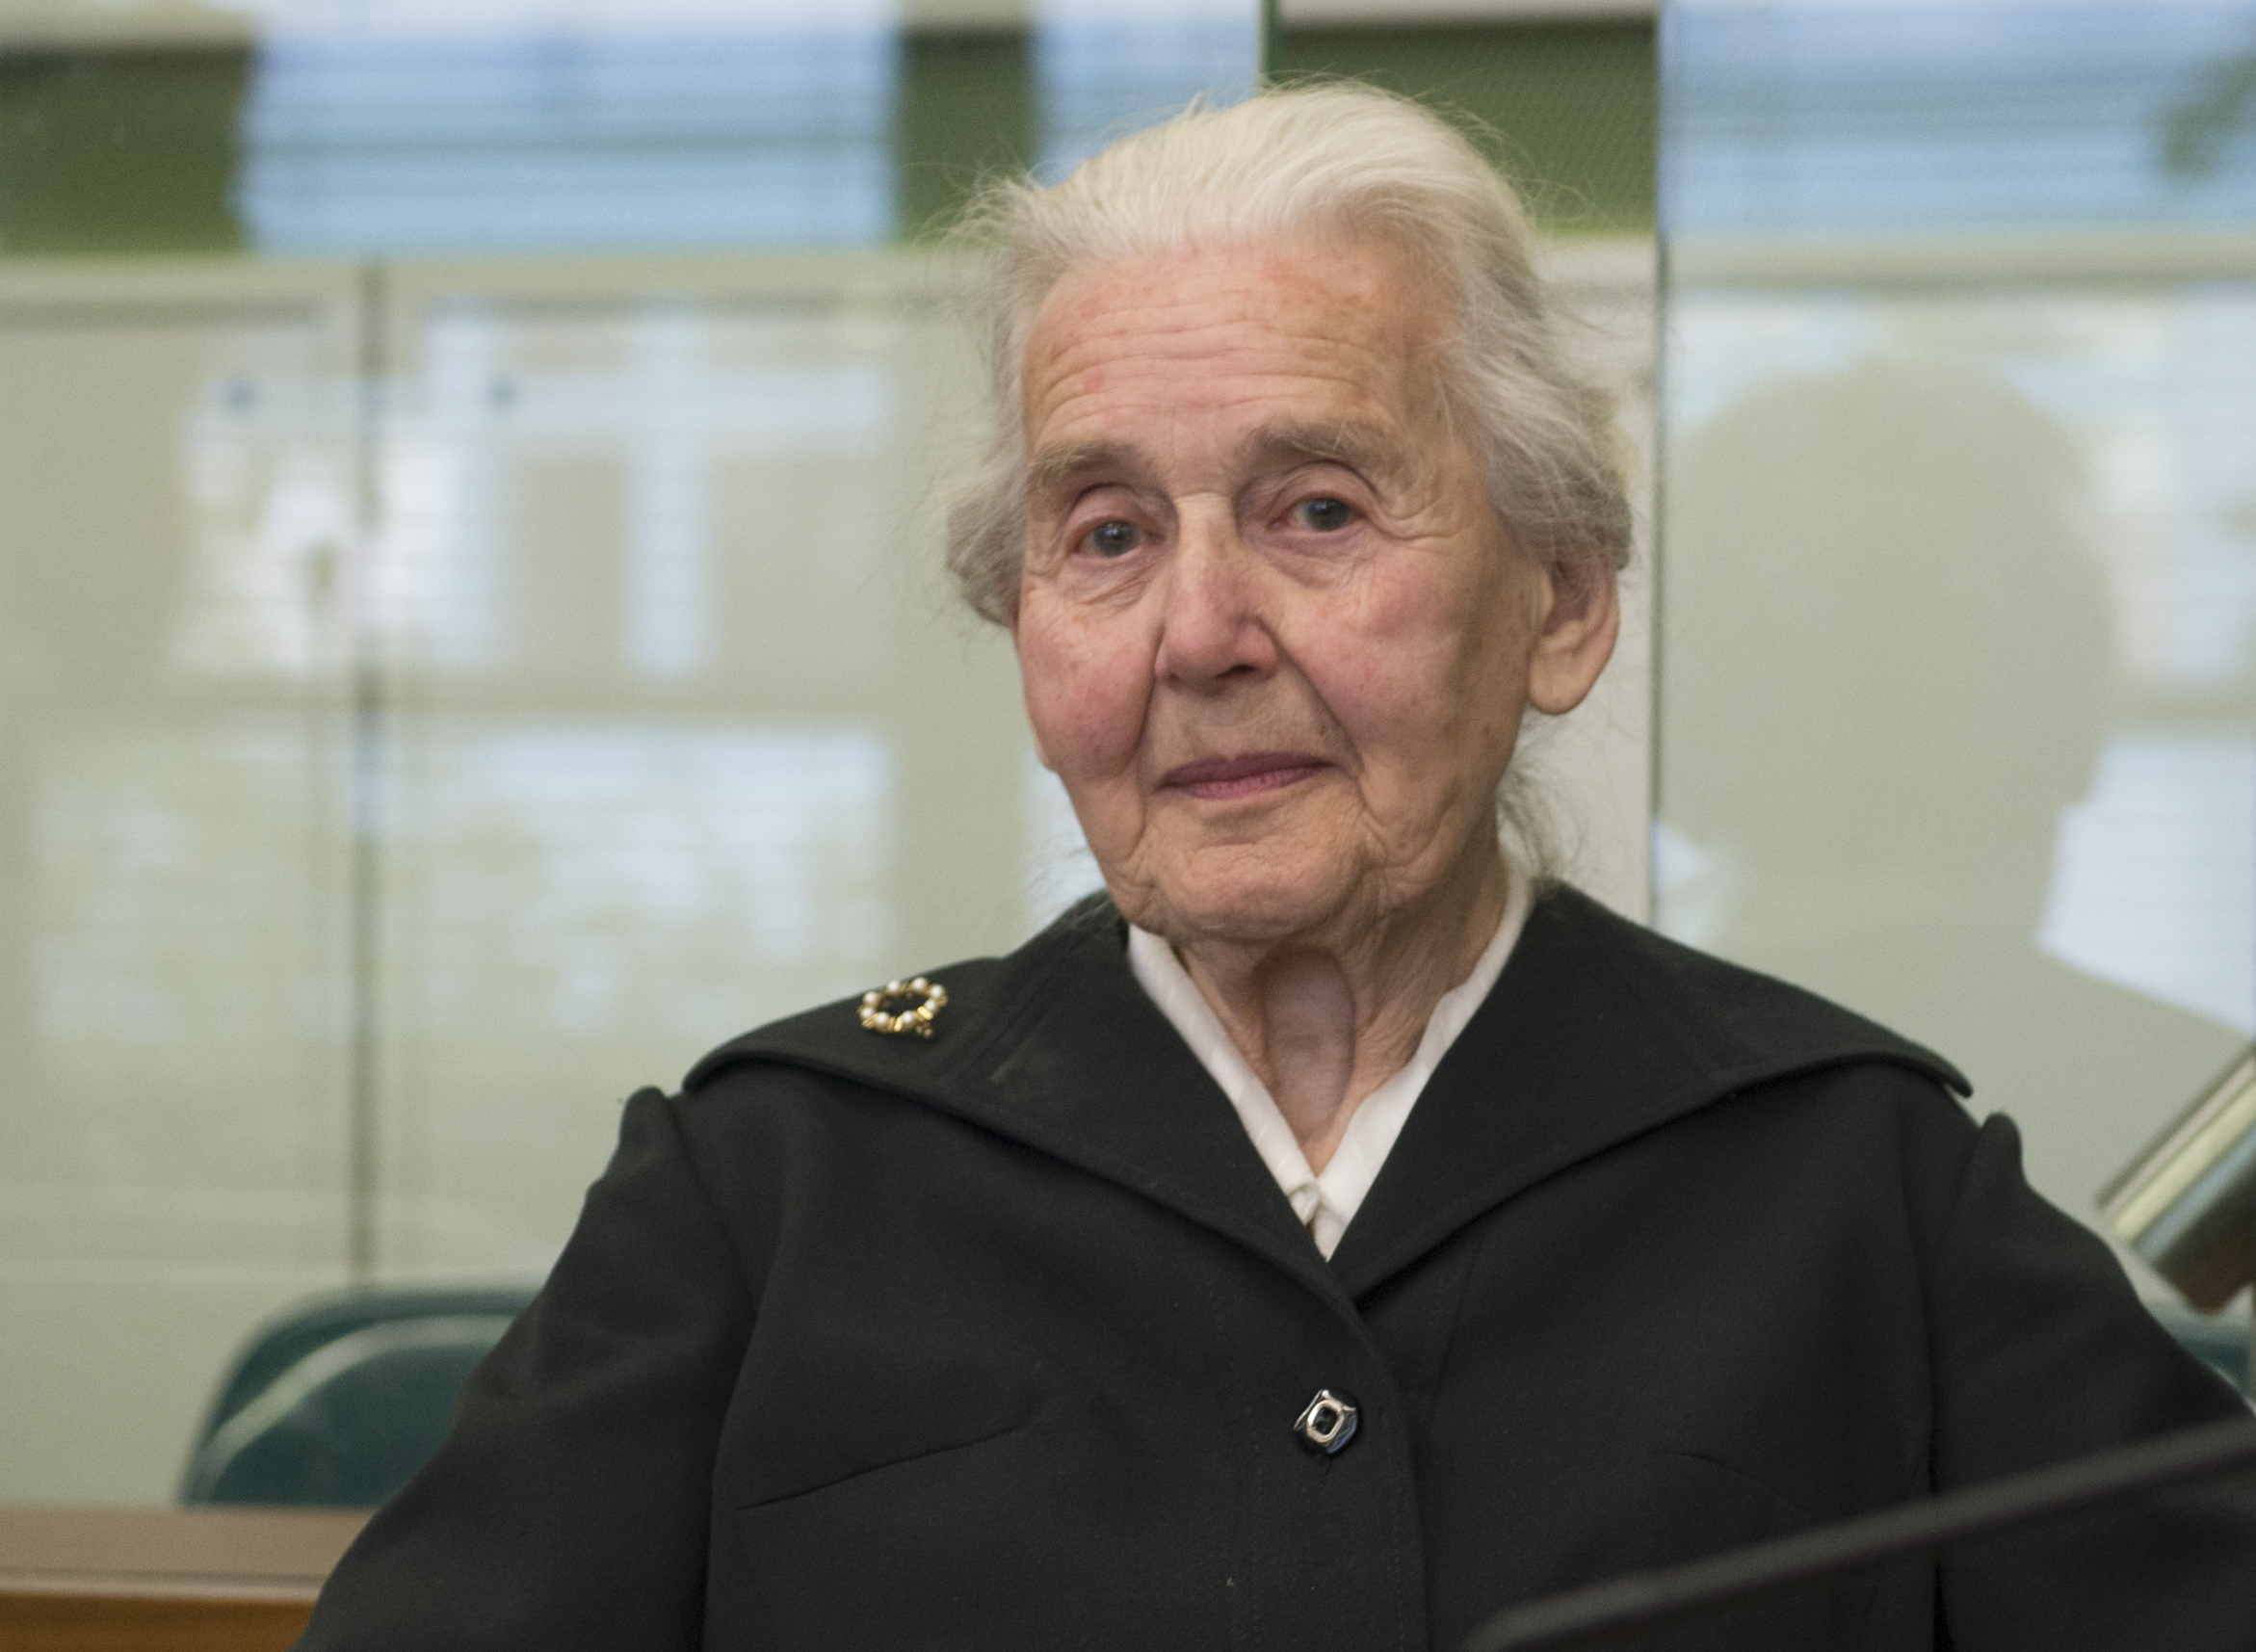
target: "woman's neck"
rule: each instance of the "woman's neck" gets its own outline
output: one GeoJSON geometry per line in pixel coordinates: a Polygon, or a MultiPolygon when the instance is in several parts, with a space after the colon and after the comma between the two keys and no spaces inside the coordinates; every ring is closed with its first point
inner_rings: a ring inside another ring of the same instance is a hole
{"type": "Polygon", "coordinates": [[[1470,975],[1504,917],[1508,875],[1500,849],[1469,855],[1457,874],[1378,923],[1357,922],[1344,944],[1299,936],[1255,947],[1207,941],[1176,948],[1185,967],[1233,1043],[1266,1086],[1314,1170],[1321,1173],[1339,1146],[1357,1106],[1413,1058],[1439,999],[1470,975]]]}

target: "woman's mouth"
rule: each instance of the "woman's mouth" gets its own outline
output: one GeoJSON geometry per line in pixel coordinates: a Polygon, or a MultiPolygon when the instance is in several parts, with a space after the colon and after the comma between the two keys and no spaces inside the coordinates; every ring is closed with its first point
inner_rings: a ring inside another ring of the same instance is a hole
{"type": "Polygon", "coordinates": [[[1255,796],[1290,786],[1326,766],[1322,758],[1300,752],[1265,752],[1237,756],[1201,759],[1170,770],[1162,778],[1163,787],[1179,790],[1203,800],[1228,800],[1255,796]]]}

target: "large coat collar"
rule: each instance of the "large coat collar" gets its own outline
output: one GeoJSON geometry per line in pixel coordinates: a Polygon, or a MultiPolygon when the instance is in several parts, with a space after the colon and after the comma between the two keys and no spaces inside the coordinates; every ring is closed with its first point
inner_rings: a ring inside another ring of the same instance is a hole
{"type": "Polygon", "coordinates": [[[1260,1252],[1325,1294],[1360,1298],[1499,1203],[1573,1164],[1731,1095],[1786,1076],[1856,1062],[1895,1062],[1965,1093],[1967,1082],[1941,1059],[1814,996],[1671,943],[1611,913],[1575,890],[1556,885],[1539,896],[1503,975],[1429,1082],[1372,1191],[1326,1268],[1256,1153],[1231,1106],[1131,975],[1121,918],[1101,897],[1083,904],[1014,954],[931,972],[951,993],[931,1041],[862,1030],[851,1000],[772,1025],[713,1052],[688,1077],[690,1090],[748,1062],[781,1062],[874,1086],[942,1109],[1133,1189],[1260,1252]]]}

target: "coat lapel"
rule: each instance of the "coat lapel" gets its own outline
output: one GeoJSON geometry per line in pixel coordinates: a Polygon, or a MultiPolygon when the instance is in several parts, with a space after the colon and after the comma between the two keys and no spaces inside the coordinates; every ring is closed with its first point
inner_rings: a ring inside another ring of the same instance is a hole
{"type": "Polygon", "coordinates": [[[1332,1295],[1338,1294],[1324,1260],[1257,1152],[1236,1110],[1125,965],[1125,930],[1115,922],[1106,932],[1057,960],[1040,1010],[1012,1046],[994,1050],[987,1077],[997,1107],[1026,1124],[1037,1123],[1089,1164],[1113,1165],[1115,1178],[1233,1238],[1332,1295]]]}
{"type": "Polygon", "coordinates": [[[1331,1262],[1344,1289],[1358,1299],[1488,1210],[1563,1168],[1754,1085],[1814,1068],[1872,1060],[1911,1066],[1964,1093],[1965,1080],[1933,1055],[1807,993],[1683,948],[1613,915],[1573,888],[1555,886],[1539,898],[1497,984],[1436,1069],[1331,1262]]]}
{"type": "Polygon", "coordinates": [[[1012,956],[941,970],[952,997],[934,1040],[873,1036],[860,1028],[850,1000],[765,1028],[713,1053],[688,1077],[686,1089],[741,1062],[782,1061],[915,1098],[1110,1179],[1236,1241],[1336,1301],[1361,1298],[1498,1204],[1575,1163],[1760,1082],[1819,1067],[1874,1059],[1910,1066],[1963,1092],[1966,1082],[1937,1058],[1820,999],[1662,939],[1565,887],[1541,895],[1499,982],[1435,1072],[1327,1268],[1293,1213],[1226,1098],[1135,980],[1125,957],[1125,926],[1107,902],[1086,902],[1012,956]]]}
{"type": "Polygon", "coordinates": [[[1136,981],[1126,962],[1124,923],[1106,901],[1085,903],[1010,957],[938,970],[952,995],[933,1040],[875,1036],[860,1030],[850,1001],[765,1028],[716,1052],[691,1073],[685,1088],[738,1062],[778,1059],[909,1095],[1115,1181],[1236,1241],[1337,1300],[1338,1284],[1256,1151],[1230,1102],[1136,981]]]}

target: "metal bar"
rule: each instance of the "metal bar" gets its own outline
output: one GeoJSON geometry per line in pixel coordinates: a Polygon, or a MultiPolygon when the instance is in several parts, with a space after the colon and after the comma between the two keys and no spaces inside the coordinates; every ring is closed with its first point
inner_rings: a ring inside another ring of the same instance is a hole
{"type": "Polygon", "coordinates": [[[1464,1643],[1463,1652],[1521,1652],[1587,1643],[1607,1636],[1658,1626],[1722,1606],[1773,1595],[1953,1542],[1988,1536],[2256,1465],[2256,1420],[2235,1418],[1959,1490],[1670,1568],[1630,1575],[1506,1610],[1482,1624],[1464,1643]]]}
{"type": "Polygon", "coordinates": [[[371,256],[360,267],[355,420],[355,543],[350,589],[351,683],[352,704],[349,764],[350,931],[347,1269],[354,1287],[372,1285],[378,1266],[379,1059],[380,1042],[381,800],[384,720],[381,639],[373,606],[374,558],[379,554],[383,505],[381,472],[386,375],[388,285],[383,262],[371,256]]]}

